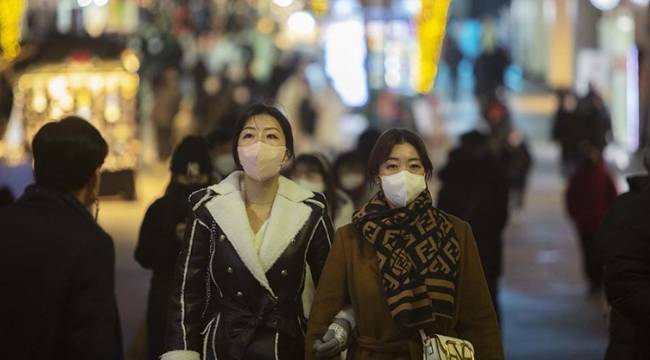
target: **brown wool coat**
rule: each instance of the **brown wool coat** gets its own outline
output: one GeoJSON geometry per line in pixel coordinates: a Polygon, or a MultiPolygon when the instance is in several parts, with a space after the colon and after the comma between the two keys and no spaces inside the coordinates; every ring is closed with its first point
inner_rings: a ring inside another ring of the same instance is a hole
{"type": "MultiPolygon", "coordinates": [[[[422,347],[417,335],[398,329],[389,312],[384,293],[382,280],[379,272],[375,251],[371,244],[360,236],[352,224],[337,230],[336,238],[322,273],[311,311],[306,339],[306,360],[315,359],[314,342],[323,335],[334,317],[346,304],[352,304],[356,323],[355,334],[349,349],[348,359],[363,360],[422,360],[422,347]]],[[[456,217],[449,216],[461,245],[461,254],[459,284],[455,314],[453,319],[438,318],[432,332],[469,340],[474,346],[477,360],[500,360],[504,359],[499,327],[484,276],[474,238],[470,226],[456,217]]]]}

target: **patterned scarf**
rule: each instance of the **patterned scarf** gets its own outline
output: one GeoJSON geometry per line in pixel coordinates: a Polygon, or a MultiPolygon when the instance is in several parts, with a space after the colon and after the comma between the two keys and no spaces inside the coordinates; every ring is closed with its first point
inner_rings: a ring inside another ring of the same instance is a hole
{"type": "Polygon", "coordinates": [[[354,214],[352,222],[361,235],[372,244],[377,254],[380,272],[382,276],[387,302],[392,316],[398,325],[404,328],[422,328],[434,322],[435,316],[453,318],[459,271],[460,245],[452,224],[445,214],[433,206],[431,197],[428,191],[424,191],[406,207],[390,209],[381,190],[361,209],[354,214]]]}

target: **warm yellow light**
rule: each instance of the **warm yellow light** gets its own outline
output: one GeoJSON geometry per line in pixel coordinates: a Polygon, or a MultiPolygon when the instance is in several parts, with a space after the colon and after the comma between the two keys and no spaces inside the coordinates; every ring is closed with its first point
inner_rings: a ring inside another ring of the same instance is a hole
{"type": "Polygon", "coordinates": [[[121,60],[123,65],[126,70],[132,73],[136,73],[139,70],[140,66],[140,62],[137,56],[132,50],[128,49],[122,52],[121,56],[121,60]]]}
{"type": "Polygon", "coordinates": [[[33,110],[37,113],[42,113],[46,110],[48,105],[48,101],[44,93],[39,91],[40,92],[35,92],[32,98],[32,106],[33,110]]]}
{"type": "Polygon", "coordinates": [[[319,16],[325,15],[328,12],[329,8],[329,0],[311,0],[311,8],[314,15],[319,16]]]}
{"type": "Polygon", "coordinates": [[[271,34],[273,31],[274,25],[273,21],[267,18],[261,18],[257,23],[257,29],[260,33],[265,34],[271,34]]]}
{"type": "Polygon", "coordinates": [[[67,79],[63,76],[57,76],[52,78],[51,78],[48,84],[48,92],[51,98],[58,99],[56,98],[61,98],[67,95],[67,79]]]}
{"type": "Polygon", "coordinates": [[[121,84],[121,95],[126,99],[132,100],[137,94],[139,83],[139,77],[136,75],[125,75],[122,80],[120,84],[121,84]]]}
{"type": "Polygon", "coordinates": [[[20,46],[21,34],[21,22],[25,6],[25,0],[0,0],[0,47],[4,59],[10,61],[16,58],[19,54],[21,50],[20,46]]]}
{"type": "Polygon", "coordinates": [[[98,94],[103,91],[105,84],[103,76],[99,75],[93,75],[88,78],[88,86],[93,94],[98,94]]]}
{"type": "Polygon", "coordinates": [[[438,61],[440,54],[445,33],[448,12],[451,0],[421,0],[421,9],[416,19],[417,27],[418,49],[418,57],[417,76],[414,82],[414,87],[417,92],[422,93],[428,93],[433,87],[438,68],[438,61]]]}

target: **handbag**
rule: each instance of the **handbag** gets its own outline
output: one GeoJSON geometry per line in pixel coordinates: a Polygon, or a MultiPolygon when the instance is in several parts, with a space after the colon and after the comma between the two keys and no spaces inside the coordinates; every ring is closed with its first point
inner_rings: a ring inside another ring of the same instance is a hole
{"type": "Polygon", "coordinates": [[[430,337],[422,330],[419,330],[423,345],[423,360],[475,360],[473,345],[469,341],[453,337],[445,336],[436,334],[430,337]]]}

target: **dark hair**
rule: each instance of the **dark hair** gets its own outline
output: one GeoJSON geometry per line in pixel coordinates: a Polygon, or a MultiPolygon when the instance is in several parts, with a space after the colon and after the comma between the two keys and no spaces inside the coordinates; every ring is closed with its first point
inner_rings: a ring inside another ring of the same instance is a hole
{"type": "Polygon", "coordinates": [[[378,129],[374,128],[368,128],[360,135],[357,141],[357,146],[356,148],[360,155],[360,156],[367,157],[371,152],[378,139],[381,135],[381,133],[378,129]]]}
{"type": "Polygon", "coordinates": [[[60,121],[47,123],[36,134],[32,142],[32,146],[34,161],[34,173],[36,184],[43,187],[64,192],[71,192],[79,190],[87,184],[97,169],[101,167],[108,153],[108,145],[97,129],[84,119],[74,116],[68,116],[60,121]]]}
{"type": "Polygon", "coordinates": [[[337,182],[337,186],[342,187],[340,183],[340,175],[341,169],[347,165],[358,165],[362,170],[363,176],[367,176],[366,164],[358,154],[356,151],[351,151],[342,153],[338,156],[334,162],[332,169],[333,176],[337,182]]]}
{"type": "Polygon", "coordinates": [[[236,123],[234,128],[232,142],[233,145],[232,150],[233,156],[235,163],[240,170],[242,168],[238,154],[238,147],[239,137],[247,121],[251,118],[260,115],[268,115],[274,118],[279,123],[286,140],[286,146],[290,158],[293,158],[294,154],[294,141],[290,123],[286,116],[278,109],[276,107],[260,103],[251,105],[241,114],[236,123]]]}
{"type": "Polygon", "coordinates": [[[211,175],[212,171],[212,164],[208,146],[206,142],[202,137],[194,135],[189,135],[182,139],[182,140],[174,150],[171,158],[170,167],[172,174],[180,174],[185,175],[189,173],[191,168],[189,166],[192,162],[199,166],[199,173],[211,175]]]}
{"type": "Polygon", "coordinates": [[[646,170],[646,171],[650,172],[650,146],[647,146],[643,151],[643,163],[646,170]]]}
{"type": "Polygon", "coordinates": [[[232,142],[232,134],[228,131],[224,129],[217,129],[209,133],[206,137],[206,141],[209,148],[212,149],[216,146],[221,144],[230,143],[232,142]]]}
{"type": "Polygon", "coordinates": [[[302,154],[297,156],[286,173],[291,177],[298,166],[301,165],[308,167],[309,171],[314,171],[319,173],[323,178],[325,185],[325,194],[328,204],[332,220],[334,220],[336,216],[337,205],[336,185],[330,170],[330,164],[322,154],[314,153],[312,154],[302,154]]]}
{"type": "Polygon", "coordinates": [[[425,146],[421,138],[416,134],[409,130],[403,129],[390,129],[382,134],[377,141],[369,156],[368,165],[367,178],[371,181],[375,179],[379,176],[379,168],[389,156],[394,146],[400,144],[411,144],[416,150],[424,167],[427,179],[430,179],[433,173],[433,165],[429,157],[425,146]]]}

